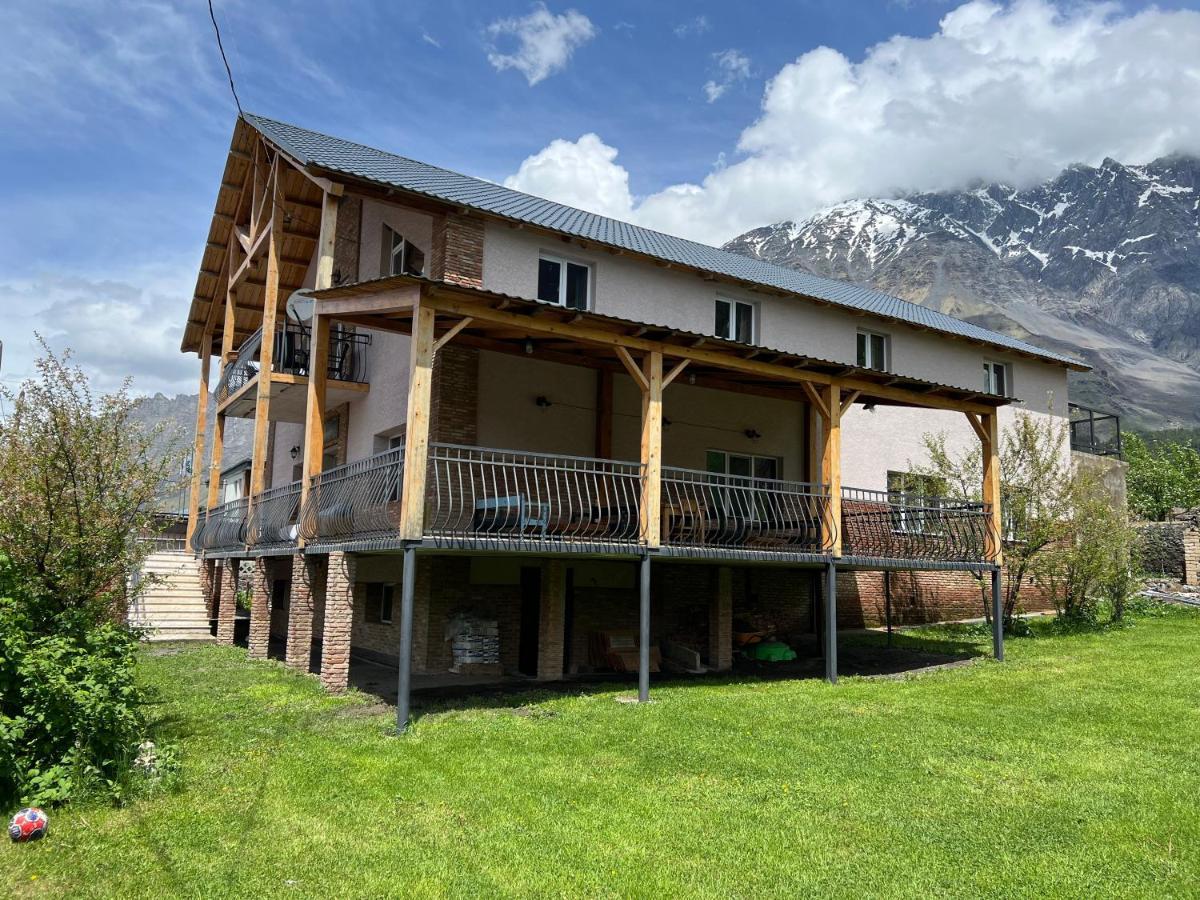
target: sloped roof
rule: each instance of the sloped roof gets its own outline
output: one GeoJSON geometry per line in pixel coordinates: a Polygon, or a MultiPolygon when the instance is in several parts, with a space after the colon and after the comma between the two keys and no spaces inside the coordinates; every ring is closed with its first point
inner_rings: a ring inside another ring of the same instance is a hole
{"type": "Polygon", "coordinates": [[[425,196],[680,265],[696,268],[742,281],[824,301],[828,303],[1041,358],[1079,369],[1087,369],[1087,365],[1069,356],[1044,349],[908,301],[850,283],[824,278],[581,210],[407,158],[253,114],[246,113],[245,120],[300,163],[425,196]]]}

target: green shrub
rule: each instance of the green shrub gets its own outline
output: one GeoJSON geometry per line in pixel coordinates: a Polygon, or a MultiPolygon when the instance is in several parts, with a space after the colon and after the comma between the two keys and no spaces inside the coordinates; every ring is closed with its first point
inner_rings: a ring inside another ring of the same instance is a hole
{"type": "Polygon", "coordinates": [[[119,800],[129,792],[135,772],[130,766],[145,736],[144,695],[134,678],[137,636],[121,626],[105,622],[69,635],[32,636],[12,601],[0,599],[0,799],[28,803],[51,804],[94,792],[119,800]]]}

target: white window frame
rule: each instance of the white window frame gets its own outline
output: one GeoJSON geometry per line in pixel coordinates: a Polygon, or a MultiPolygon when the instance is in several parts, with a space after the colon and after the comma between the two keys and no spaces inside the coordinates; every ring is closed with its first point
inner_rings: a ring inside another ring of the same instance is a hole
{"type": "Polygon", "coordinates": [[[421,249],[410,241],[397,229],[384,222],[381,237],[381,263],[385,263],[384,268],[380,273],[380,277],[388,277],[392,275],[409,273],[409,253],[411,249],[421,254],[421,268],[418,274],[424,276],[426,269],[426,255],[421,249]],[[400,266],[399,271],[396,270],[395,261],[399,251],[400,266]],[[395,245],[398,237],[400,246],[395,245]]]}
{"type": "MultiPolygon", "coordinates": [[[[366,591],[370,591],[373,586],[378,585],[379,591],[379,617],[377,621],[368,620],[368,624],[393,624],[393,620],[396,589],[396,584],[391,582],[372,582],[367,584],[366,591]],[[385,604],[385,600],[390,597],[389,602],[385,604]],[[385,608],[388,614],[385,618],[385,608]]],[[[364,617],[366,610],[364,608],[364,617]]]]}
{"type": "MultiPolygon", "coordinates": [[[[766,454],[756,454],[709,447],[706,451],[706,459],[705,468],[707,472],[707,458],[709,454],[720,454],[724,459],[724,472],[709,474],[719,474],[729,479],[727,487],[717,489],[726,513],[732,512],[735,504],[733,492],[738,487],[748,488],[752,491],[765,482],[783,480],[783,457],[766,454]],[[730,472],[730,459],[735,456],[750,460],[750,476],[735,475],[730,472]],[[772,480],[753,475],[758,460],[771,460],[775,467],[775,475],[772,480]]],[[[750,515],[750,521],[758,521],[762,518],[757,502],[752,502],[748,510],[742,510],[750,515]]]]}
{"type": "Polygon", "coordinates": [[[995,360],[984,359],[983,364],[985,372],[985,392],[993,395],[1007,398],[1012,396],[1012,370],[1010,364],[995,360]],[[1004,384],[1004,391],[995,390],[995,372],[998,368],[1002,373],[1004,384]]]}
{"type": "Polygon", "coordinates": [[[859,338],[866,337],[866,363],[865,368],[877,371],[887,372],[891,371],[891,336],[886,333],[864,329],[857,329],[856,334],[855,360],[857,365],[861,365],[858,361],[858,346],[859,338]],[[873,337],[881,338],[883,345],[883,358],[881,367],[874,365],[873,357],[872,342],[873,337]]]}
{"type": "Polygon", "coordinates": [[[758,309],[756,304],[746,301],[731,297],[718,295],[715,299],[714,308],[714,335],[719,338],[735,341],[739,340],[736,335],[738,307],[747,307],[750,311],[750,334],[744,343],[752,344],[757,341],[758,331],[758,309]],[[725,334],[716,333],[716,310],[722,304],[729,306],[729,333],[725,334]]]}
{"type": "MultiPolygon", "coordinates": [[[[575,308],[566,306],[566,293],[568,265],[573,265],[583,268],[587,271],[587,287],[584,311],[592,310],[593,304],[595,273],[593,264],[585,260],[543,251],[538,256],[539,271],[542,260],[556,263],[560,266],[558,293],[556,304],[564,308],[575,308]]],[[[540,280],[540,270],[537,278],[540,280]]]]}

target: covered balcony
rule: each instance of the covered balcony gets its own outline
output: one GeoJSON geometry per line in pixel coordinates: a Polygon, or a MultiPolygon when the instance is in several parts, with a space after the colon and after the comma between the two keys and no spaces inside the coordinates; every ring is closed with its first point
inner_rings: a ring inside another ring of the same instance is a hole
{"type": "MultiPolygon", "coordinates": [[[[311,329],[298,323],[288,322],[275,330],[271,358],[272,399],[269,418],[273,421],[301,422],[305,419],[306,386],[310,372],[312,356],[311,329]]],[[[331,332],[327,340],[328,352],[326,368],[327,398],[330,403],[339,404],[356,399],[369,389],[366,350],[372,340],[369,334],[340,329],[331,332]]],[[[238,349],[236,358],[225,367],[215,390],[218,412],[236,418],[252,418],[256,412],[257,388],[262,366],[263,331],[260,327],[238,349]]]]}

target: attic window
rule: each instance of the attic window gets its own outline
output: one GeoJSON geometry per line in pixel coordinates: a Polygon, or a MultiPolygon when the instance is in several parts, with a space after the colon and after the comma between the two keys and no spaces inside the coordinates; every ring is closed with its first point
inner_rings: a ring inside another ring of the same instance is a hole
{"type": "Polygon", "coordinates": [[[715,303],[715,315],[714,332],[717,337],[749,344],[754,342],[754,306],[749,303],[718,297],[715,303]]]}
{"type": "Polygon", "coordinates": [[[857,331],[857,365],[862,368],[873,369],[879,371],[888,371],[888,337],[882,334],[865,331],[857,331]]]}
{"type": "Polygon", "coordinates": [[[401,274],[424,275],[424,253],[415,245],[408,241],[399,233],[387,225],[382,225],[380,277],[401,274]]]}
{"type": "Polygon", "coordinates": [[[590,266],[546,254],[542,254],[539,259],[537,286],[537,299],[574,309],[585,310],[589,308],[590,286],[590,266]]]}
{"type": "Polygon", "coordinates": [[[1002,397],[1009,397],[1010,382],[1008,367],[1005,363],[990,361],[983,362],[984,374],[983,386],[984,392],[1002,397]]]}

